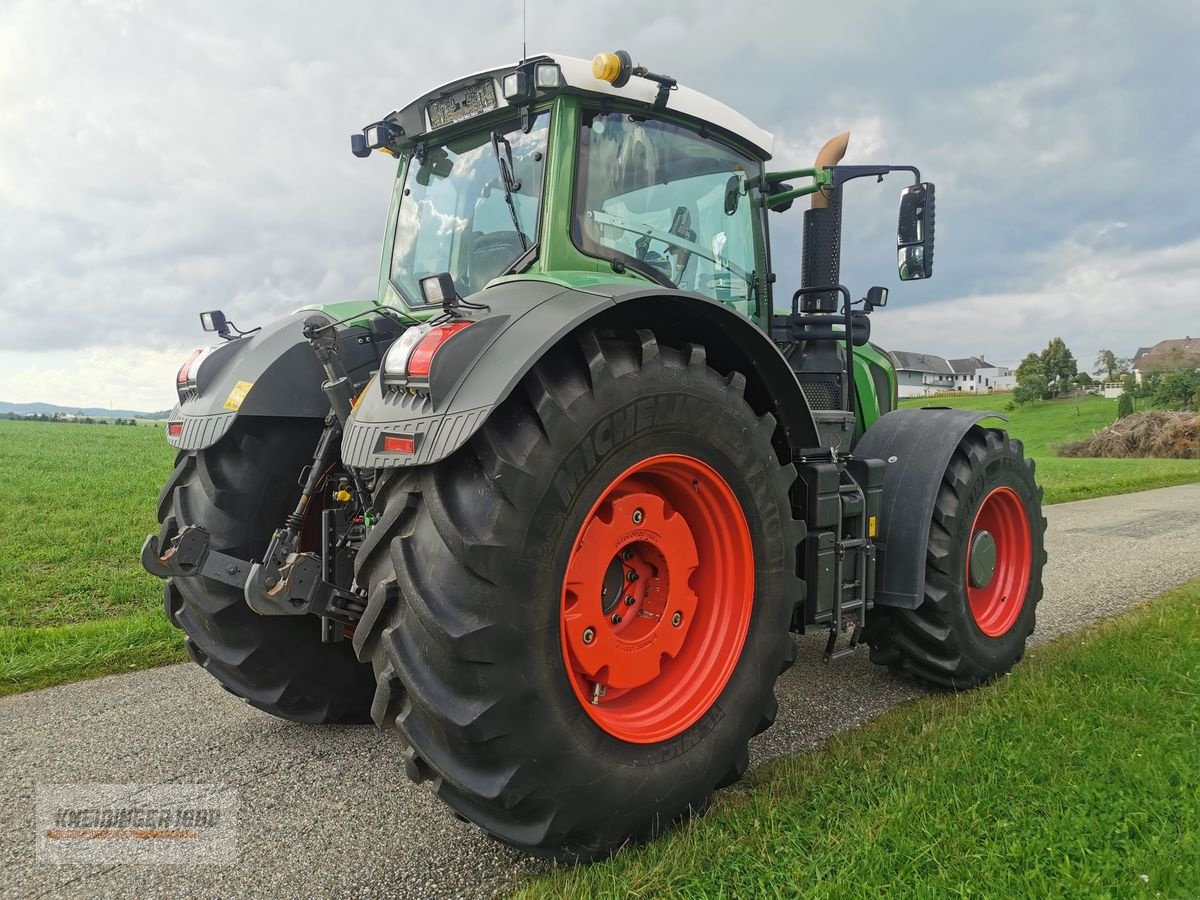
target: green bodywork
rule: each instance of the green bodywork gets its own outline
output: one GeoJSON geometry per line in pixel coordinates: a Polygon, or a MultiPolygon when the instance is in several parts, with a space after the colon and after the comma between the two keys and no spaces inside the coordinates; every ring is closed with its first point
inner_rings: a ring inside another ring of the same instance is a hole
{"type": "MultiPolygon", "coordinates": [[[[494,279],[491,284],[528,280],[546,281],[576,290],[624,282],[635,288],[657,284],[630,268],[618,273],[610,261],[585,254],[572,239],[575,183],[582,109],[596,105],[595,101],[565,91],[532,107],[532,114],[549,110],[550,118],[540,220],[536,239],[538,255],[524,271],[494,279]]],[[[306,307],[355,324],[363,324],[378,314],[372,307],[382,305],[402,310],[410,317],[426,321],[440,310],[410,309],[389,279],[399,208],[403,200],[406,171],[413,154],[410,146],[400,149],[384,237],[376,300],[347,301],[306,307]]],[[[752,217],[757,260],[768,259],[768,235],[765,211],[817,190],[829,180],[828,171],[807,168],[767,174],[761,172],[747,182],[758,212],[752,217]],[[811,178],[811,184],[779,190],[786,179],[811,178]]],[[[872,364],[885,370],[894,397],[897,378],[889,358],[870,345],[855,348],[855,376],[857,427],[860,434],[880,417],[882,407],[868,368],[872,364]]],[[[514,118],[514,110],[506,109],[450,126],[437,133],[430,143],[452,140],[477,129],[491,129],[514,118]]],[[[756,307],[754,322],[769,334],[772,290],[764,265],[755,284],[756,307]]],[[[728,135],[723,138],[740,152],[765,164],[760,151],[728,135]]],[[[658,118],[697,129],[696,122],[668,110],[652,113],[658,118]]],[[[647,108],[610,99],[606,108],[646,116],[647,108]]]]}

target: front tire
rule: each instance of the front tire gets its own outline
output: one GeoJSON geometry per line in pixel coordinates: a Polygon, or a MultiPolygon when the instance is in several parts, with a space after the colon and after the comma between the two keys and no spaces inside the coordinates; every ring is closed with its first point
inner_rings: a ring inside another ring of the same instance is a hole
{"type": "Polygon", "coordinates": [[[975,426],[962,438],[949,463],[938,489],[926,554],[924,602],[916,609],[877,607],[871,611],[865,637],[871,648],[871,661],[937,686],[954,689],[971,688],[1008,672],[1023,656],[1042,593],[1045,521],[1041,509],[1042,491],[1034,479],[1034,463],[1024,458],[1022,445],[1002,431],[975,426]]]}
{"type": "MultiPolygon", "coordinates": [[[[165,579],[164,604],[168,620],[185,632],[188,655],[232,693],[273,716],[306,723],[356,724],[368,722],[374,683],[369,667],[357,662],[349,642],[322,644],[317,618],[309,616],[260,616],[249,608],[239,588],[200,576],[165,579]]],[[[246,560],[261,558],[270,537],[299,498],[298,475],[312,456],[321,427],[319,422],[289,419],[238,418],[229,434],[211,448],[179,454],[176,467],[159,498],[160,546],[164,546],[183,526],[197,524],[208,530],[212,549],[246,560]]]]}
{"type": "Polygon", "coordinates": [[[390,473],[377,498],[385,510],[358,554],[359,582],[370,586],[370,603],[354,639],[361,658],[373,662],[378,684],[373,714],[381,727],[397,730],[405,742],[404,766],[414,780],[427,780],[450,807],[504,842],[537,855],[572,861],[600,859],[625,843],[651,838],[671,822],[705,807],[713,790],[742,776],[748,764],[747,741],[774,721],[774,681],[795,657],[788,626],[804,589],[793,572],[801,527],[792,520],[788,489],[796,474],[772,450],[773,417],[756,415],[743,398],[742,375],[723,376],[707,365],[702,347],[662,347],[648,331],[625,341],[587,333],[545,357],[465,448],[438,465],[390,473]],[[639,662],[622,669],[615,648],[619,641],[639,662]],[[606,658],[583,658],[607,641],[606,658]],[[664,648],[661,658],[645,655],[647,644],[664,648]]]}

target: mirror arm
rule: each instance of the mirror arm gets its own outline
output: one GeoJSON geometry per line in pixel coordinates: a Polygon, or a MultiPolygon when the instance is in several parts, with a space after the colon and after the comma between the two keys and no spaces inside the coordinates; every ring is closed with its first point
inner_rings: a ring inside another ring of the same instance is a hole
{"type": "Polygon", "coordinates": [[[919,170],[915,166],[899,165],[892,166],[886,165],[853,165],[851,166],[833,166],[829,170],[831,177],[830,186],[836,188],[851,180],[863,177],[876,176],[881,180],[883,176],[894,172],[903,171],[913,173],[913,183],[920,183],[921,179],[919,170]]]}
{"type": "Polygon", "coordinates": [[[813,178],[813,183],[801,187],[763,195],[761,203],[769,209],[774,209],[799,197],[812,194],[831,183],[831,169],[817,169],[812,167],[775,173],[765,173],[761,176],[748,180],[747,187],[760,187],[764,190],[769,190],[789,180],[797,178],[813,178]]]}

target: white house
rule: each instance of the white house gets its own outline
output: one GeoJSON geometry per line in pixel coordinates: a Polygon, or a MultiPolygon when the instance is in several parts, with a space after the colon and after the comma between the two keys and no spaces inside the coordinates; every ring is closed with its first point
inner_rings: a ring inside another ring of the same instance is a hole
{"type": "Polygon", "coordinates": [[[1007,367],[995,366],[980,357],[973,357],[948,360],[932,354],[896,351],[889,353],[897,373],[899,397],[927,396],[949,391],[960,391],[974,393],[988,393],[1014,390],[1016,383],[1015,373],[1007,367]]]}

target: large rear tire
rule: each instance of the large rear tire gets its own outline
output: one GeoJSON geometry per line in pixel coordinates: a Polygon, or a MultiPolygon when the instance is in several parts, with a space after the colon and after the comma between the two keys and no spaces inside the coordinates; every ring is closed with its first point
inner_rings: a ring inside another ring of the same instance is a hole
{"type": "Polygon", "coordinates": [[[934,685],[954,689],[970,688],[1008,672],[1023,655],[1028,637],[1034,628],[1037,605],[1042,596],[1042,572],[1045,561],[1044,538],[1046,523],[1041,510],[1042,491],[1034,479],[1034,462],[1024,458],[1022,445],[1002,431],[974,426],[959,443],[940,483],[927,546],[924,601],[917,609],[878,607],[871,611],[865,637],[871,648],[872,661],[934,685]]]}
{"type": "Polygon", "coordinates": [[[361,658],[373,662],[378,684],[373,714],[380,726],[400,732],[409,777],[426,781],[455,811],[510,845],[537,855],[572,861],[601,859],[623,844],[650,838],[673,821],[705,807],[713,790],[738,779],[748,766],[748,739],[770,725],[775,715],[774,681],[795,657],[788,626],[804,588],[795,575],[796,546],[803,531],[792,519],[789,492],[795,468],[781,464],[771,443],[775,419],[756,415],[743,397],[744,378],[708,367],[702,347],[662,347],[648,331],[632,339],[603,338],[589,331],[544,358],[466,447],[441,464],[388,474],[376,500],[385,508],[358,555],[359,583],[370,586],[370,602],[354,638],[361,658]]]}
{"type": "MultiPolygon", "coordinates": [[[[349,642],[322,644],[318,620],[309,616],[263,617],[251,611],[239,589],[209,578],[167,578],[164,587],[164,608],[170,621],[185,632],[189,656],[218,680],[226,689],[258,708],[277,717],[301,722],[347,724],[368,722],[374,683],[369,667],[357,662],[349,642]]],[[[212,549],[244,559],[260,559],[274,530],[279,527],[299,496],[298,475],[311,459],[321,427],[319,422],[288,419],[243,418],[214,447],[178,455],[176,467],[159,497],[160,547],[186,525],[201,525],[209,532],[212,549]]]]}

